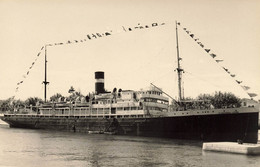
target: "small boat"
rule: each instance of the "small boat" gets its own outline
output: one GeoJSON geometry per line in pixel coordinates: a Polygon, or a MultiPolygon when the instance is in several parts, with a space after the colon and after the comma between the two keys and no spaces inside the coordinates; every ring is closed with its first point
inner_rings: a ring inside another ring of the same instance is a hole
{"type": "Polygon", "coordinates": [[[88,131],[89,134],[103,134],[105,132],[101,131],[88,131]]]}
{"type": "Polygon", "coordinates": [[[104,132],[104,134],[113,135],[117,134],[116,133],[115,131],[111,132],[104,132]]]}

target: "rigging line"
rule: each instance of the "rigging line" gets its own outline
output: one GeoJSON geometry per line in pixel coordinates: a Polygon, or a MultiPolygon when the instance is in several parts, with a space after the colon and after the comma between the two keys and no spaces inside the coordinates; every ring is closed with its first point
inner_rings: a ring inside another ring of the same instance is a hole
{"type": "MultiPolygon", "coordinates": [[[[165,92],[161,89],[154,85],[155,84],[150,83],[151,85],[155,87],[155,88],[159,90],[166,95],[172,99],[172,100],[178,104],[178,102],[171,96],[165,92]]],[[[149,94],[149,96],[150,96],[150,95],[149,94]]]]}
{"type": "MultiPolygon", "coordinates": [[[[154,83],[163,78],[167,75],[173,72],[171,71],[173,70],[170,71],[166,73],[162,76],[150,83],[151,85],[155,86],[154,83]]],[[[177,78],[177,75],[174,75],[174,82],[173,80],[174,86],[176,84],[177,86],[176,82],[177,78]]],[[[171,96],[164,92],[166,95],[173,99],[171,96]]],[[[175,98],[174,101],[176,101],[175,98]]],[[[159,89],[162,91],[160,88],[159,89]]],[[[158,88],[158,87],[157,86],[157,88],[158,88]]]]}
{"type": "Polygon", "coordinates": [[[166,73],[163,74],[165,75],[163,75],[151,82],[152,85],[153,83],[158,81],[159,80],[160,80],[170,73],[172,73],[172,70],[166,73]]]}
{"type": "Polygon", "coordinates": [[[204,83],[209,83],[219,88],[221,88],[221,86],[215,84],[204,79],[202,79],[202,78],[187,71],[184,72],[192,76],[194,76],[200,80],[206,82],[204,83]]]}

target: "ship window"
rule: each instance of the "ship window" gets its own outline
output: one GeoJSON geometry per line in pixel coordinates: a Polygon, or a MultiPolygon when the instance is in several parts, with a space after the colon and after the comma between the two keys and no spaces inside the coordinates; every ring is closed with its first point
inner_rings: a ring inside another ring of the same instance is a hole
{"type": "Polygon", "coordinates": [[[131,107],[131,110],[137,110],[137,107],[131,107]]]}
{"type": "Polygon", "coordinates": [[[97,109],[95,108],[92,109],[92,114],[97,114],[97,109]]]}
{"type": "Polygon", "coordinates": [[[116,108],[111,108],[111,114],[116,114],[116,108]]]}
{"type": "Polygon", "coordinates": [[[119,111],[123,110],[123,107],[119,107],[118,106],[117,111],[119,111]]]}
{"type": "Polygon", "coordinates": [[[124,110],[129,110],[130,108],[129,107],[125,107],[124,110]]]}
{"type": "Polygon", "coordinates": [[[109,108],[104,108],[104,111],[109,111],[109,108]]]}

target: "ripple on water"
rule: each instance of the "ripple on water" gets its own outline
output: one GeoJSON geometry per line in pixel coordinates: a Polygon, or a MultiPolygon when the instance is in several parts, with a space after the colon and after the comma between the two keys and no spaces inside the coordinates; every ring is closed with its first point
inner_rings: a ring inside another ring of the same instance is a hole
{"type": "Polygon", "coordinates": [[[41,130],[15,129],[0,125],[0,149],[0,166],[37,166],[41,167],[58,166],[140,166],[214,166],[245,166],[256,167],[260,162],[260,156],[246,156],[230,154],[203,152],[201,148],[202,143],[195,141],[176,140],[168,139],[130,136],[104,135],[79,133],[63,132],[41,130]]]}

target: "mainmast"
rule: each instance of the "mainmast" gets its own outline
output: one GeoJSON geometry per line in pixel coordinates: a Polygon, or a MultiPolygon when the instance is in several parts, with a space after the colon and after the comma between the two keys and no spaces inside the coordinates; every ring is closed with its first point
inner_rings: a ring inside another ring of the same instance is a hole
{"type": "Polygon", "coordinates": [[[178,87],[179,97],[179,101],[183,100],[182,85],[181,87],[182,79],[182,74],[183,70],[180,66],[180,62],[181,58],[179,56],[179,52],[178,37],[178,24],[176,20],[176,36],[177,52],[177,70],[176,68],[178,75],[178,87]]]}
{"type": "Polygon", "coordinates": [[[46,100],[47,94],[47,84],[49,84],[49,82],[47,80],[47,46],[49,45],[45,45],[45,75],[43,83],[44,85],[44,102],[48,101],[46,100]]]}

